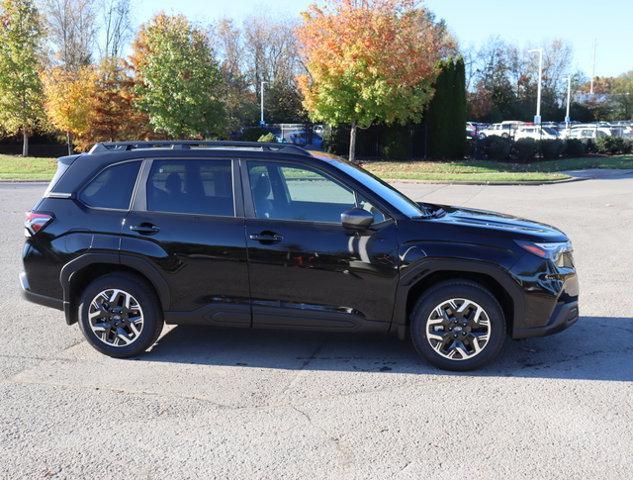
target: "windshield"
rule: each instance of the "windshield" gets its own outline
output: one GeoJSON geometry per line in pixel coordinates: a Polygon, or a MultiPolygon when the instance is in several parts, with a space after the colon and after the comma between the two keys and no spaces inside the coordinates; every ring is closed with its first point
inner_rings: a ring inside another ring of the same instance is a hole
{"type": "Polygon", "coordinates": [[[388,184],[379,178],[361,168],[333,155],[323,154],[323,152],[311,152],[315,157],[329,160],[335,167],[349,175],[369,189],[374,192],[402,213],[410,218],[418,218],[424,216],[428,216],[430,212],[425,212],[417,203],[408,198],[388,184]]]}
{"type": "Polygon", "coordinates": [[[544,127],[543,130],[544,131],[549,134],[553,136],[558,136],[558,132],[554,128],[548,127],[544,127]]]}

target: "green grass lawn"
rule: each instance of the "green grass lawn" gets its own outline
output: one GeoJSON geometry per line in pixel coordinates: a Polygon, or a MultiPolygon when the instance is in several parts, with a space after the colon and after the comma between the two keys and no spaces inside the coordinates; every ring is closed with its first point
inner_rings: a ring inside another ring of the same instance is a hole
{"type": "Polygon", "coordinates": [[[0,155],[0,180],[50,180],[56,171],[56,160],[51,158],[22,157],[18,156],[0,155]]]}
{"type": "Polygon", "coordinates": [[[570,177],[561,171],[597,168],[633,169],[633,155],[620,155],[611,157],[587,157],[535,162],[530,164],[515,164],[491,161],[473,160],[450,162],[413,161],[405,162],[396,162],[378,161],[364,162],[363,167],[382,178],[395,179],[448,182],[479,182],[483,183],[518,182],[542,182],[560,180],[570,177]]]}
{"type": "MultiPolygon", "coordinates": [[[[633,169],[633,155],[621,155],[610,157],[588,157],[537,162],[527,165],[473,160],[453,162],[409,161],[379,161],[363,162],[363,167],[381,177],[392,180],[414,180],[444,182],[479,182],[484,183],[515,182],[542,182],[559,180],[570,178],[561,171],[594,168],[606,168],[633,169]]],[[[57,165],[54,159],[0,155],[0,180],[51,180],[57,165]]]]}

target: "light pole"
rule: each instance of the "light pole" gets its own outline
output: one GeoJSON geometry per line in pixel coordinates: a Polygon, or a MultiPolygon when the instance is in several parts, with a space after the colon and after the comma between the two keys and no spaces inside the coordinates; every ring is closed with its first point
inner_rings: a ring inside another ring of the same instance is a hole
{"type": "Polygon", "coordinates": [[[570,74],[567,78],[567,95],[566,110],[566,114],[565,119],[566,129],[569,130],[570,124],[570,112],[571,90],[571,76],[570,74]]]}
{"type": "Polygon", "coordinates": [[[543,55],[543,48],[538,48],[540,49],[529,50],[529,53],[534,53],[539,52],[539,73],[538,78],[537,101],[537,105],[536,114],[534,118],[534,124],[539,125],[541,124],[541,116],[540,112],[541,108],[541,91],[542,77],[543,55]]]}
{"type": "Polygon", "coordinates": [[[260,126],[265,126],[264,115],[264,85],[269,83],[265,81],[261,81],[260,91],[261,107],[260,122],[260,126]]]}
{"type": "Polygon", "coordinates": [[[593,45],[593,58],[592,75],[590,83],[590,94],[593,95],[594,93],[594,80],[595,78],[596,60],[597,40],[598,39],[594,38],[593,45]]]}

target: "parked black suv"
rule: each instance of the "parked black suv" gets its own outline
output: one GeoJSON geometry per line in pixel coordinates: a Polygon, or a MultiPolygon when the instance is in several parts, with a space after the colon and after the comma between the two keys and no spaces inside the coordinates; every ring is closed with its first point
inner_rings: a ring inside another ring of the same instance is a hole
{"type": "Polygon", "coordinates": [[[366,171],[339,158],[286,145],[226,142],[138,142],[98,144],[87,154],[59,158],[58,171],[41,200],[26,216],[26,241],[23,252],[24,272],[19,276],[27,300],[64,311],[68,325],[78,322],[87,341],[98,350],[113,357],[133,357],[153,345],[165,323],[228,326],[247,328],[285,328],[396,333],[403,340],[408,334],[419,353],[439,368],[462,370],[478,368],[498,355],[508,332],[514,338],[548,335],[568,327],[578,319],[578,287],[569,238],[553,227],[494,213],[414,202],[366,171]]]}

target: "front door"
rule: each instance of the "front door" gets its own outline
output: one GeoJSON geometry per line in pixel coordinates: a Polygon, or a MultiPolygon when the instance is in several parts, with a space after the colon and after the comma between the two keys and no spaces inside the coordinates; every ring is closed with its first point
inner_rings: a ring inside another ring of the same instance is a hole
{"type": "Polygon", "coordinates": [[[203,323],[251,327],[251,321],[244,221],[241,211],[241,195],[238,188],[239,182],[233,181],[233,161],[228,159],[161,159],[152,161],[142,169],[147,177],[123,228],[126,233],[122,243],[122,252],[138,252],[145,259],[149,258],[168,284],[170,293],[170,307],[164,318],[169,323],[203,323]]]}
{"type": "Polygon", "coordinates": [[[246,198],[249,205],[246,222],[251,294],[253,309],[253,325],[257,327],[272,327],[276,326],[349,330],[363,329],[387,330],[391,319],[398,276],[396,223],[366,199],[327,172],[311,166],[271,160],[243,162],[246,198]],[[373,213],[375,221],[372,227],[363,231],[349,231],[341,225],[341,213],[358,205],[373,213]]]}

